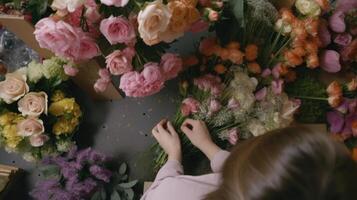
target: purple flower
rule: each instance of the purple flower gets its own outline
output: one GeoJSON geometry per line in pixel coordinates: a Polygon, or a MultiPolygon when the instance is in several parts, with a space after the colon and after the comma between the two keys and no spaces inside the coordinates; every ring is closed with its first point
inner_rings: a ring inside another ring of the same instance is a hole
{"type": "Polygon", "coordinates": [[[348,110],[349,104],[349,103],[346,99],[341,103],[342,104],[335,109],[341,113],[346,114],[348,110]]]}
{"type": "Polygon", "coordinates": [[[340,33],[342,33],[346,31],[346,24],[344,18],[345,20],[345,13],[343,11],[337,10],[329,19],[329,25],[331,29],[335,32],[340,33]]]}
{"type": "Polygon", "coordinates": [[[77,152],[78,148],[77,146],[73,146],[69,152],[68,152],[66,157],[69,159],[73,159],[76,157],[78,150],[77,152]]]}
{"type": "Polygon", "coordinates": [[[101,163],[106,161],[107,159],[107,157],[103,154],[99,153],[95,151],[92,151],[89,156],[89,161],[93,163],[99,163],[97,162],[101,163]]]}
{"type": "Polygon", "coordinates": [[[327,120],[330,126],[330,131],[333,133],[340,133],[342,131],[344,124],[344,118],[342,114],[336,111],[332,111],[327,113],[327,120]]]}
{"type": "Polygon", "coordinates": [[[52,190],[51,198],[48,199],[55,200],[78,200],[78,198],[76,198],[70,194],[70,193],[65,190],[59,188],[55,188],[57,189],[52,190]]]}
{"type": "Polygon", "coordinates": [[[35,189],[30,192],[30,196],[35,199],[38,200],[46,200],[50,199],[50,191],[61,186],[58,180],[54,179],[47,179],[49,180],[44,180],[37,183],[35,189]]]}
{"type": "Polygon", "coordinates": [[[331,35],[328,29],[328,25],[326,21],[325,20],[321,20],[320,26],[319,27],[318,34],[322,47],[324,47],[328,46],[331,42],[331,35]]]}
{"type": "Polygon", "coordinates": [[[271,75],[272,73],[272,71],[268,68],[266,68],[262,73],[262,77],[265,78],[271,75]]]}
{"type": "Polygon", "coordinates": [[[75,179],[71,179],[67,181],[66,186],[66,190],[75,196],[79,197],[81,199],[88,197],[97,187],[98,186],[97,182],[93,179],[92,178],[88,178],[83,181],[79,181],[75,179]]]}
{"type": "Polygon", "coordinates": [[[331,73],[335,73],[341,70],[340,58],[340,54],[337,52],[333,50],[326,50],[322,52],[320,56],[320,62],[321,68],[322,68],[326,71],[331,73]]]}
{"type": "Polygon", "coordinates": [[[77,177],[79,172],[82,168],[82,166],[80,164],[73,161],[69,162],[67,162],[62,165],[61,168],[61,172],[63,176],[64,177],[68,179],[72,177],[77,177]]]}
{"type": "Polygon", "coordinates": [[[83,164],[84,163],[88,161],[91,153],[92,151],[92,150],[90,147],[79,151],[78,151],[76,159],[77,163],[83,164]]]}
{"type": "Polygon", "coordinates": [[[109,182],[112,175],[112,172],[104,168],[97,165],[92,165],[94,166],[91,166],[89,170],[91,174],[92,175],[98,179],[103,181],[105,182],[109,182]]]}
{"type": "Polygon", "coordinates": [[[257,92],[256,91],[255,96],[256,100],[260,101],[264,100],[267,94],[267,88],[265,87],[263,88],[257,92]]]}
{"type": "Polygon", "coordinates": [[[272,81],[272,89],[274,93],[274,94],[278,95],[282,93],[284,81],[280,79],[278,80],[272,81]]]}
{"type": "Polygon", "coordinates": [[[352,36],[350,34],[346,33],[341,33],[343,34],[339,34],[335,37],[334,42],[335,43],[339,45],[344,46],[344,47],[349,45],[352,41],[352,36]]]}

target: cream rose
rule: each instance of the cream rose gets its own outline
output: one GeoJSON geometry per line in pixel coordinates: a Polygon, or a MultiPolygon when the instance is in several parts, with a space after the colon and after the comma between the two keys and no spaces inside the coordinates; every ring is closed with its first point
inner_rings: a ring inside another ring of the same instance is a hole
{"type": "Polygon", "coordinates": [[[64,12],[68,11],[69,12],[73,12],[78,8],[82,6],[85,2],[85,0],[54,0],[51,5],[51,8],[54,10],[58,10],[64,12]]]}
{"type": "Polygon", "coordinates": [[[16,73],[10,73],[6,74],[6,77],[4,81],[0,82],[0,98],[8,104],[10,104],[18,100],[22,97],[29,91],[29,87],[26,82],[26,75],[19,72],[14,72],[16,73]]]}
{"type": "Polygon", "coordinates": [[[47,114],[48,104],[48,98],[46,93],[42,92],[38,92],[38,93],[35,92],[31,92],[27,94],[18,102],[18,109],[22,114],[24,116],[37,117],[41,115],[42,113],[47,114]]]}
{"type": "Polygon", "coordinates": [[[47,135],[43,134],[34,134],[36,135],[32,135],[29,140],[30,140],[30,142],[31,146],[35,147],[39,147],[43,146],[45,142],[49,140],[49,137],[47,135]]]}
{"type": "Polygon", "coordinates": [[[156,0],[156,1],[149,3],[148,4],[144,9],[139,12],[138,17],[138,22],[139,26],[138,29],[139,32],[141,37],[146,44],[151,46],[161,42],[160,35],[167,30],[168,26],[170,22],[171,14],[167,6],[165,6],[162,2],[162,0],[156,0]]]}
{"type": "Polygon", "coordinates": [[[44,128],[43,121],[39,119],[31,118],[27,118],[29,119],[22,120],[17,126],[17,134],[21,136],[26,137],[31,136],[35,134],[40,134],[44,133],[44,128]]]}

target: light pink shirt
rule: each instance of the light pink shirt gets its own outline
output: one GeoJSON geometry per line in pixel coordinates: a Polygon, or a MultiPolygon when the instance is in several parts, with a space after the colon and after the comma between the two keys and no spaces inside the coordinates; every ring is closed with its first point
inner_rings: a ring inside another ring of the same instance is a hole
{"type": "Polygon", "coordinates": [[[151,186],[146,192],[140,200],[200,200],[204,198],[208,193],[212,192],[218,188],[221,182],[221,173],[222,167],[225,161],[228,157],[230,153],[226,151],[219,151],[214,157],[211,161],[211,168],[213,173],[205,175],[199,176],[191,176],[183,175],[183,167],[178,161],[170,160],[162,167],[158,173],[154,182],[151,186]]]}

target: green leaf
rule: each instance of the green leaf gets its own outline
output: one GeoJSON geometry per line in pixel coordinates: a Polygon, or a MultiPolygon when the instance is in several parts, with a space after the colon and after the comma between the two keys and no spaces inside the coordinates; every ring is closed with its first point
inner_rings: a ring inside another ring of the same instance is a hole
{"type": "Polygon", "coordinates": [[[121,198],[118,192],[114,190],[111,195],[110,200],[121,200],[121,198]]]}
{"type": "Polygon", "coordinates": [[[59,177],[60,175],[60,168],[58,166],[54,165],[45,165],[47,166],[43,166],[39,168],[39,169],[44,177],[46,178],[55,177],[59,177]]]}
{"type": "Polygon", "coordinates": [[[102,200],[100,191],[98,191],[95,193],[94,194],[91,198],[91,200],[102,200]]]}
{"type": "Polygon", "coordinates": [[[124,174],[126,175],[124,175],[119,179],[122,181],[126,181],[128,179],[128,175],[124,174]]]}
{"type": "Polygon", "coordinates": [[[126,173],[127,169],[127,164],[126,163],[122,163],[119,169],[119,173],[120,175],[124,175],[126,173]]]}
{"type": "Polygon", "coordinates": [[[245,26],[244,17],[244,0],[229,0],[229,3],[232,9],[232,11],[234,15],[241,27],[243,27],[245,26]]]}
{"type": "Polygon", "coordinates": [[[121,183],[117,185],[122,188],[127,189],[131,188],[137,184],[138,180],[136,180],[126,183],[121,183]]]}
{"type": "Polygon", "coordinates": [[[124,190],[126,194],[128,200],[130,200],[134,199],[134,191],[131,189],[126,189],[124,190]]]}
{"type": "Polygon", "coordinates": [[[101,194],[101,198],[104,200],[105,200],[107,195],[105,190],[103,187],[100,192],[101,194]]]}

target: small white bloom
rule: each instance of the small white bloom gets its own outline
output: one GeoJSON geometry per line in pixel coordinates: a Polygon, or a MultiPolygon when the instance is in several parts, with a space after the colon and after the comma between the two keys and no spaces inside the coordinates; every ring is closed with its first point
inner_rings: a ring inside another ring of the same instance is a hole
{"type": "Polygon", "coordinates": [[[297,9],[301,14],[313,17],[316,17],[320,15],[321,13],[321,9],[318,3],[314,0],[297,0],[295,4],[295,5],[297,9]]]}
{"type": "Polygon", "coordinates": [[[275,30],[285,36],[290,34],[292,32],[292,28],[291,24],[284,22],[284,20],[283,19],[279,19],[276,23],[275,26],[275,30]]]}
{"type": "Polygon", "coordinates": [[[27,74],[28,77],[30,82],[37,83],[43,76],[43,71],[42,73],[43,69],[42,64],[35,62],[37,61],[31,61],[33,62],[29,63],[28,67],[27,74]]]}

